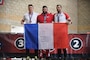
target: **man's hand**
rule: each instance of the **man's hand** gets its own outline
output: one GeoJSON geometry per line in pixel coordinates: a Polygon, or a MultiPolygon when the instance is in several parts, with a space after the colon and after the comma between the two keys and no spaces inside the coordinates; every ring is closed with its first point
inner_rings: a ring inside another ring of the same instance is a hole
{"type": "Polygon", "coordinates": [[[72,22],[69,18],[66,23],[69,25],[73,23],[72,22]]]}
{"type": "Polygon", "coordinates": [[[22,18],[21,22],[22,26],[24,24],[24,20],[22,18]]]}

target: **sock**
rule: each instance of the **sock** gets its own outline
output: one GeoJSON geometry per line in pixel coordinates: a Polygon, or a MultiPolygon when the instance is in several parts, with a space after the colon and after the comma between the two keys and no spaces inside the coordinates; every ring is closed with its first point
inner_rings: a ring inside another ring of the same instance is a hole
{"type": "Polygon", "coordinates": [[[67,57],[67,50],[65,49],[63,49],[64,55],[64,57],[67,57]]]}
{"type": "Polygon", "coordinates": [[[57,49],[57,53],[58,57],[61,57],[61,49],[57,49]]]}

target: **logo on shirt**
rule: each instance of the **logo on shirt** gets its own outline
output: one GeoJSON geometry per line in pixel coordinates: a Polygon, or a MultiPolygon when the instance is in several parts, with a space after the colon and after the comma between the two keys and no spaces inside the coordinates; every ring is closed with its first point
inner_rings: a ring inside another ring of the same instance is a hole
{"type": "Polygon", "coordinates": [[[49,16],[46,17],[49,18],[49,16]]]}

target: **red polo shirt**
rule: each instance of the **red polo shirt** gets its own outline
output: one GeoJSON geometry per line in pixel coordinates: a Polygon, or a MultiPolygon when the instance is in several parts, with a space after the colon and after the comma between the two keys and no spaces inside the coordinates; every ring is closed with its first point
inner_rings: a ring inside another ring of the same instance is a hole
{"type": "MultiPolygon", "coordinates": [[[[51,13],[47,13],[46,15],[46,23],[52,23],[52,22],[54,19],[53,15],[51,13]]],[[[37,20],[38,23],[44,23],[44,16],[45,16],[42,12],[42,14],[38,15],[37,20]]]]}

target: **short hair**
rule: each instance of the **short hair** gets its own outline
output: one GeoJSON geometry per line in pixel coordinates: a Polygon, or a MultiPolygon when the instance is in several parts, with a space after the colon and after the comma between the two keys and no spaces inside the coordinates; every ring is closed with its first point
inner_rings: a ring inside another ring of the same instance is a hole
{"type": "Polygon", "coordinates": [[[62,5],[58,4],[57,7],[60,6],[62,9],[62,5]]]}
{"type": "Polygon", "coordinates": [[[42,8],[49,8],[47,6],[43,6],[42,8]]]}
{"type": "Polygon", "coordinates": [[[34,7],[33,6],[32,4],[29,4],[28,7],[30,6],[34,7]]]}

